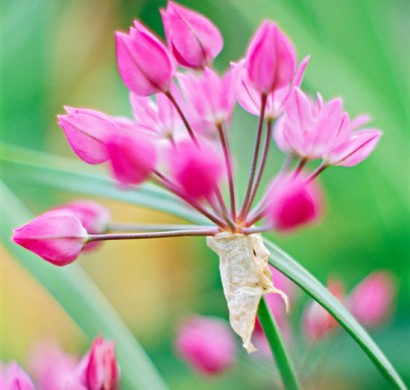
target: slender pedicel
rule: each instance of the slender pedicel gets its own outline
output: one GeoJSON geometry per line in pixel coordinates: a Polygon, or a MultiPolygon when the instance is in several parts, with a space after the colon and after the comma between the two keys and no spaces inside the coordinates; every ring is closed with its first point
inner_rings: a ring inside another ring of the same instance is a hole
{"type": "Polygon", "coordinates": [[[293,178],[296,178],[300,173],[306,164],[308,160],[307,158],[302,158],[296,168],[294,173],[293,178]]]}
{"type": "Polygon", "coordinates": [[[257,132],[257,136],[256,138],[254,151],[252,160],[252,164],[250,172],[246,191],[238,219],[241,221],[246,217],[245,213],[247,208],[251,193],[255,176],[256,169],[259,156],[259,153],[261,142],[263,127],[265,113],[267,98],[267,94],[261,94],[261,110],[257,132]]]}
{"type": "Polygon", "coordinates": [[[314,180],[317,176],[325,170],[328,166],[326,163],[322,162],[311,174],[306,180],[307,183],[309,183],[314,180]]]}
{"type": "Polygon", "coordinates": [[[187,230],[208,228],[210,229],[215,227],[213,226],[200,225],[178,224],[147,224],[117,223],[113,223],[108,226],[107,232],[112,232],[116,231],[133,232],[139,232],[137,231],[146,232],[156,231],[179,230],[187,230]]]}
{"type": "Polygon", "coordinates": [[[237,230],[237,228],[235,222],[231,217],[227,208],[225,202],[221,193],[219,189],[215,190],[215,195],[221,208],[223,217],[233,232],[237,230]]]}
{"type": "Polygon", "coordinates": [[[198,211],[217,225],[226,228],[226,223],[221,219],[217,216],[215,216],[211,213],[205,208],[196,201],[188,197],[172,183],[169,179],[159,172],[155,170],[154,173],[159,179],[152,177],[152,180],[158,184],[168,189],[168,190],[184,200],[185,202],[198,211]]]}
{"type": "Polygon", "coordinates": [[[273,124],[273,120],[269,119],[267,122],[267,129],[265,141],[261,160],[252,191],[250,197],[247,208],[245,211],[245,215],[247,215],[255,197],[264,171],[271,141],[273,124]]]}
{"type": "Polygon", "coordinates": [[[141,239],[160,238],[174,237],[185,236],[211,236],[216,234],[221,231],[219,228],[215,228],[211,229],[207,228],[207,229],[180,230],[173,231],[151,232],[142,233],[116,234],[103,234],[89,235],[88,242],[98,241],[113,240],[141,239]]]}
{"type": "Polygon", "coordinates": [[[198,141],[187,119],[178,103],[170,91],[166,91],[168,92],[164,92],[164,93],[173,105],[177,111],[180,117],[183,122],[190,137],[197,147],[199,145],[198,141]]]}
{"type": "Polygon", "coordinates": [[[226,136],[223,128],[222,123],[219,123],[216,125],[222,146],[223,151],[224,155],[227,172],[229,191],[230,200],[231,216],[233,220],[236,220],[236,205],[234,181],[233,176],[232,161],[232,157],[230,148],[228,140],[226,136]]]}

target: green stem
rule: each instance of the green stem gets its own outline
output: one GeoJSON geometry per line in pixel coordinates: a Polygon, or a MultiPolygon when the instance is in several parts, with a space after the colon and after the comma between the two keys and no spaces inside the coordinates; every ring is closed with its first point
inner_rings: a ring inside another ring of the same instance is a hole
{"type": "Polygon", "coordinates": [[[279,372],[286,390],[299,390],[300,386],[296,377],[294,368],[292,364],[276,323],[270,312],[264,297],[262,298],[259,305],[258,312],[258,317],[263,329],[269,344],[279,372]]]}

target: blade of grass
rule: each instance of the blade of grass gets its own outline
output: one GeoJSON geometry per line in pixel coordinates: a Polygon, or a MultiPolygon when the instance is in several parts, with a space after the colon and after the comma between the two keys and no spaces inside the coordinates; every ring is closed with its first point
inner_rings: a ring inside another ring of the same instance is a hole
{"type": "Polygon", "coordinates": [[[32,217],[19,200],[4,184],[0,182],[0,197],[2,201],[0,211],[0,239],[8,250],[13,254],[20,264],[32,274],[54,297],[62,307],[91,340],[101,332],[106,338],[115,340],[123,380],[130,389],[167,389],[167,387],[144,351],[140,345],[115,311],[92,281],[78,264],[73,264],[62,269],[56,267],[43,261],[33,254],[15,244],[10,241],[10,235],[13,228],[22,224],[32,217]]]}
{"type": "Polygon", "coordinates": [[[285,390],[299,390],[300,388],[294,369],[277,325],[267,305],[265,298],[262,298],[258,308],[258,317],[263,329],[271,349],[273,357],[276,362],[277,367],[282,379],[285,390]]]}
{"type": "Polygon", "coordinates": [[[321,283],[295,260],[271,242],[265,239],[265,244],[271,254],[270,263],[298,285],[329,312],[352,337],[359,345],[394,389],[407,390],[406,386],[390,362],[368,334],[352,315],[340,304],[321,283]]]}

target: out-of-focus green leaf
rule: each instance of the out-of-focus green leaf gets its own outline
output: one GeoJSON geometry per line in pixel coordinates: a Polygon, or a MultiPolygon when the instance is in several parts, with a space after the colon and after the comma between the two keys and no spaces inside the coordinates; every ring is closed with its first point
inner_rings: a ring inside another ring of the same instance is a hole
{"type": "Polygon", "coordinates": [[[1,221],[0,228],[0,238],[7,249],[14,255],[21,265],[31,273],[53,296],[90,339],[95,338],[101,331],[107,339],[115,339],[123,379],[129,389],[166,389],[167,387],[159,375],[144,351],[115,311],[92,281],[78,264],[72,264],[62,269],[56,267],[41,260],[35,255],[20,247],[10,241],[10,233],[13,228],[22,224],[32,217],[23,205],[5,185],[0,182],[0,196],[1,200],[0,217],[1,221]]]}
{"type": "Polygon", "coordinates": [[[393,387],[402,390],[406,390],[406,386],[390,362],[379,348],[363,328],[357,321],[329,291],[313,276],[304,268],[287,254],[275,245],[269,241],[265,240],[266,245],[271,254],[270,263],[299,286],[327,310],[354,339],[369,357],[393,387]]]}
{"type": "Polygon", "coordinates": [[[48,155],[15,146],[0,144],[0,177],[10,180],[56,188],[66,191],[105,197],[112,199],[147,207],[164,212],[198,223],[208,223],[200,214],[186,206],[175,196],[157,186],[150,184],[146,184],[135,190],[124,191],[117,188],[116,183],[96,167],[92,167],[92,172],[88,166],[66,158],[48,155]]]}

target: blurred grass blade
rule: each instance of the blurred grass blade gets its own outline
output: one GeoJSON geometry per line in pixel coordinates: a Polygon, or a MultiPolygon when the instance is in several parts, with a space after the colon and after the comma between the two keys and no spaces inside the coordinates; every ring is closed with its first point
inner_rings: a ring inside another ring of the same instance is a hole
{"type": "Polygon", "coordinates": [[[49,291],[69,315],[91,340],[101,332],[106,338],[115,340],[123,381],[127,388],[138,389],[167,389],[167,387],[144,351],[117,314],[92,281],[78,264],[73,264],[62,269],[51,265],[10,241],[10,235],[13,228],[27,222],[32,216],[15,196],[4,184],[0,182],[0,197],[1,201],[0,216],[0,238],[7,249],[12,253],[22,266],[26,269],[49,291]]]}
{"type": "Polygon", "coordinates": [[[40,153],[22,147],[0,144],[0,177],[7,180],[51,187],[66,191],[104,197],[154,209],[165,212],[196,223],[210,223],[194,210],[184,205],[177,197],[155,185],[148,183],[139,187],[136,191],[132,190],[126,191],[120,190],[112,180],[103,172],[95,166],[90,167],[83,163],[74,161],[67,158],[40,153]]]}
{"type": "Polygon", "coordinates": [[[315,300],[325,308],[328,312],[332,314],[335,318],[354,339],[370,358],[380,371],[395,389],[406,390],[407,388],[398,374],[392,365],[368,334],[352,315],[337,301],[321,283],[297,262],[271,242],[265,239],[265,244],[271,254],[270,263],[297,284],[315,300]]]}

